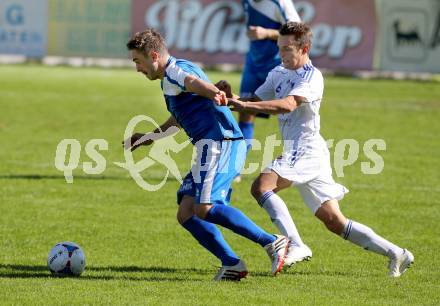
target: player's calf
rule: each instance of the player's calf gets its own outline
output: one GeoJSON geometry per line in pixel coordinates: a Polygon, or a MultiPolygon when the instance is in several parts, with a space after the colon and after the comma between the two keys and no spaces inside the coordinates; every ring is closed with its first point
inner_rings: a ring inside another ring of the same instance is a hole
{"type": "Polygon", "coordinates": [[[347,224],[347,220],[340,210],[338,202],[335,200],[330,200],[323,203],[320,208],[316,211],[315,216],[323,222],[327,229],[336,234],[340,235],[343,233],[345,225],[347,224]]]}

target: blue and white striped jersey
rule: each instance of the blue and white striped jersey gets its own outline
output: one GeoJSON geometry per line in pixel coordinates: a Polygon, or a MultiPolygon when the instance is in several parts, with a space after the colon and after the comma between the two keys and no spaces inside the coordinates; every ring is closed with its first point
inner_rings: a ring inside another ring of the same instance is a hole
{"type": "Polygon", "coordinates": [[[161,87],[163,91],[168,111],[175,117],[177,121],[191,139],[193,144],[202,139],[209,139],[219,141],[228,138],[241,138],[242,134],[234,117],[228,107],[218,106],[211,100],[191,92],[187,92],[184,83],[185,78],[189,75],[193,75],[205,81],[210,82],[208,78],[205,74],[198,66],[191,62],[186,60],[170,57],[166,66],[164,79],[161,82],[161,87]]]}
{"type": "MultiPolygon", "coordinates": [[[[299,22],[300,18],[293,4],[292,0],[262,0],[258,1],[254,0],[242,0],[242,4],[244,9],[247,26],[259,26],[265,28],[278,30],[282,25],[288,21],[294,21],[299,22]]],[[[251,64],[257,68],[268,71],[281,63],[281,62],[278,52],[277,41],[269,39],[263,40],[254,40],[250,42],[250,48],[246,57],[247,64],[251,64]]]]}

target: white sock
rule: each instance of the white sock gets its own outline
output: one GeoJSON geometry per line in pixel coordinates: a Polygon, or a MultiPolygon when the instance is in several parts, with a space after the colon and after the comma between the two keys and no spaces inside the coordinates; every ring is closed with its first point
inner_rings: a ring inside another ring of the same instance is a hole
{"type": "Polygon", "coordinates": [[[372,229],[364,225],[351,220],[348,220],[347,224],[345,225],[343,233],[341,235],[343,238],[365,249],[385,256],[392,257],[399,253],[402,249],[385,239],[376,234],[372,229]]]}
{"type": "Polygon", "coordinates": [[[301,246],[304,244],[301,239],[297,229],[294,223],[286,205],[284,201],[276,194],[272,191],[268,191],[260,198],[258,202],[268,213],[272,221],[283,235],[288,237],[290,241],[289,243],[293,245],[301,246]]]}

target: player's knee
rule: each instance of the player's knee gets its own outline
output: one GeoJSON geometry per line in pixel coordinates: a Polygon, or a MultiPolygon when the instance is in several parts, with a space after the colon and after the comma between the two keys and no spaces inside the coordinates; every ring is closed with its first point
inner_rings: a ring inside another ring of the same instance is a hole
{"type": "Polygon", "coordinates": [[[194,206],[191,198],[184,198],[181,202],[178,208],[178,210],[176,216],[177,220],[180,224],[184,223],[194,215],[194,206]]]}
{"type": "Polygon", "coordinates": [[[196,211],[196,213],[195,213],[198,218],[199,216],[199,218],[204,220],[206,217],[206,213],[205,213],[202,211],[196,211]]]}
{"type": "Polygon", "coordinates": [[[196,216],[203,220],[207,218],[206,217],[209,211],[212,206],[212,205],[199,204],[195,206],[195,212],[196,216]]]}
{"type": "Polygon", "coordinates": [[[262,189],[262,185],[261,185],[259,180],[258,179],[254,181],[251,187],[251,193],[254,198],[258,201],[260,199],[264,192],[262,189]]]}
{"type": "Polygon", "coordinates": [[[177,220],[181,225],[187,221],[187,220],[191,218],[193,214],[187,211],[179,210],[178,209],[176,216],[177,220]]]}
{"type": "Polygon", "coordinates": [[[180,213],[179,214],[179,210],[176,215],[176,218],[179,224],[181,225],[185,222],[184,221],[180,213]]]}

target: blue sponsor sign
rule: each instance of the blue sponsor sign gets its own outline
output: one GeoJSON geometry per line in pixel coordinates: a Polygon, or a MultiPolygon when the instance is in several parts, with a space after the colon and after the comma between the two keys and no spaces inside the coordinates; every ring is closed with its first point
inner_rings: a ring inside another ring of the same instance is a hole
{"type": "Polygon", "coordinates": [[[0,54],[5,54],[24,55],[28,57],[42,57],[46,55],[47,51],[48,13],[48,5],[47,0],[0,0],[0,54]]]}

